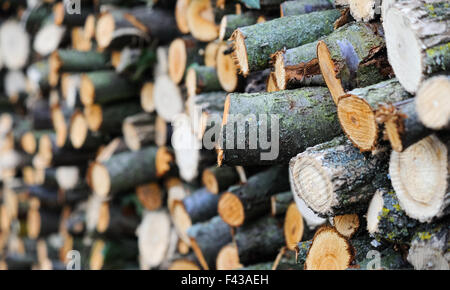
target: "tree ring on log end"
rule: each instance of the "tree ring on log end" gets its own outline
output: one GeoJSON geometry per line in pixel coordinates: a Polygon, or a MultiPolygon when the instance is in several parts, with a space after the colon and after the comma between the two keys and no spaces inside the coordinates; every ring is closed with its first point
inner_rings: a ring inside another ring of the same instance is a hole
{"type": "Polygon", "coordinates": [[[275,61],[274,66],[275,78],[277,86],[280,90],[282,90],[286,89],[286,70],[284,60],[284,51],[279,51],[274,54],[274,57],[273,57],[275,61]]]}
{"type": "Polygon", "coordinates": [[[321,227],[316,233],[314,237],[305,262],[305,269],[312,270],[344,270],[348,268],[353,259],[352,248],[346,238],[337,232],[334,228],[328,227],[321,227]]]}
{"type": "Polygon", "coordinates": [[[108,229],[110,221],[110,216],[109,205],[107,202],[103,202],[100,207],[98,220],[97,223],[96,228],[99,233],[103,233],[108,229]]]}
{"type": "Polygon", "coordinates": [[[357,214],[344,214],[346,215],[335,216],[333,219],[333,224],[336,230],[341,234],[347,238],[351,238],[359,228],[360,224],[359,218],[357,214]]]}
{"type": "Polygon", "coordinates": [[[245,37],[242,32],[238,29],[233,32],[233,33],[232,37],[230,38],[234,40],[234,50],[232,54],[235,62],[241,74],[243,74],[245,78],[249,73],[249,68],[247,50],[245,43],[245,37]]]}
{"type": "Polygon", "coordinates": [[[216,259],[216,270],[235,270],[243,267],[243,266],[240,262],[237,245],[233,244],[229,244],[222,247],[222,248],[219,252],[216,259]]]}
{"type": "Polygon", "coordinates": [[[172,218],[174,225],[181,240],[185,242],[186,244],[190,245],[190,241],[188,236],[187,234],[187,230],[192,226],[192,222],[190,217],[181,201],[176,200],[174,203],[172,213],[172,218]]]}
{"type": "Polygon", "coordinates": [[[329,89],[335,103],[337,104],[340,96],[344,95],[345,93],[344,89],[343,89],[341,80],[337,78],[337,73],[335,70],[335,66],[333,61],[329,50],[325,42],[321,41],[318,41],[317,50],[317,55],[321,72],[326,84],[329,89]]]}
{"type": "Polygon", "coordinates": [[[416,92],[422,80],[424,67],[421,45],[415,32],[412,28],[412,25],[408,19],[399,10],[392,6],[387,12],[387,14],[383,22],[383,26],[385,30],[386,44],[389,62],[394,70],[395,74],[399,81],[406,90],[411,93],[416,92]]]}
{"type": "Polygon", "coordinates": [[[83,74],[81,78],[80,87],[80,99],[84,106],[89,106],[94,104],[95,92],[95,88],[93,83],[89,77],[85,74],[83,74]]]}
{"type": "Polygon", "coordinates": [[[195,96],[197,93],[197,81],[196,72],[194,68],[190,68],[187,72],[186,77],[185,84],[188,96],[191,97],[195,96]]]}
{"type": "Polygon", "coordinates": [[[145,112],[149,112],[150,113],[155,111],[155,106],[153,96],[153,83],[151,82],[146,82],[143,86],[140,93],[140,100],[141,106],[145,112]]]}
{"type": "Polygon", "coordinates": [[[91,271],[92,270],[101,270],[103,266],[104,260],[103,251],[105,247],[105,242],[101,240],[97,240],[94,244],[91,251],[91,255],[89,263],[91,271]]]}
{"type": "Polygon", "coordinates": [[[218,194],[219,192],[219,185],[217,180],[215,176],[209,169],[205,169],[203,172],[202,177],[202,182],[205,186],[208,191],[214,194],[218,194]]]}
{"type": "Polygon", "coordinates": [[[27,153],[29,154],[33,154],[36,152],[37,144],[36,139],[33,134],[32,132],[26,132],[21,138],[20,142],[21,144],[22,149],[27,153]]]}
{"type": "Polygon", "coordinates": [[[345,95],[339,99],[337,111],[339,120],[342,127],[348,138],[363,152],[373,150],[376,144],[378,135],[378,126],[376,122],[375,115],[370,105],[365,100],[353,95],[345,95]]]}
{"type": "Polygon", "coordinates": [[[323,170],[320,163],[314,159],[305,157],[297,159],[292,169],[293,183],[301,197],[311,209],[319,213],[327,213],[331,208],[334,196],[332,185],[328,175],[323,170]]]}
{"type": "Polygon", "coordinates": [[[169,74],[172,81],[178,84],[182,81],[186,68],[187,58],[186,47],[185,43],[182,39],[178,38],[173,41],[170,45],[168,53],[169,68],[169,74]]]}
{"type": "Polygon", "coordinates": [[[212,8],[210,0],[196,0],[190,2],[187,11],[187,21],[189,29],[193,37],[201,41],[206,42],[212,41],[218,37],[218,28],[215,23],[214,9],[212,8]]]}
{"type": "Polygon", "coordinates": [[[71,119],[70,132],[70,140],[74,148],[77,149],[81,148],[85,142],[88,134],[88,125],[82,113],[80,112],[75,112],[71,119]]]}
{"type": "Polygon", "coordinates": [[[94,131],[95,132],[99,130],[103,121],[103,115],[101,106],[94,104],[95,105],[85,107],[84,112],[87,124],[90,130],[94,131]]]}
{"type": "Polygon", "coordinates": [[[301,214],[297,208],[296,204],[293,201],[289,206],[286,212],[284,224],[283,228],[284,230],[284,236],[286,241],[286,245],[289,250],[295,250],[298,244],[302,239],[304,231],[304,225],[303,218],[301,214]]]}
{"type": "Polygon", "coordinates": [[[390,159],[389,170],[393,187],[399,200],[400,207],[411,217],[417,219],[421,222],[429,221],[441,211],[447,188],[448,163],[447,156],[447,147],[434,135],[425,138],[401,152],[392,151],[390,159]]]}
{"type": "Polygon", "coordinates": [[[92,168],[91,175],[92,188],[95,193],[102,197],[106,197],[110,191],[111,187],[111,182],[109,173],[107,169],[103,164],[99,163],[95,163],[92,168]]]}
{"type": "Polygon", "coordinates": [[[171,168],[171,163],[175,162],[174,161],[174,157],[173,154],[169,151],[167,147],[163,146],[162,146],[158,148],[156,155],[156,177],[160,177],[167,173],[171,168]]]}
{"type": "Polygon", "coordinates": [[[217,54],[217,60],[216,64],[217,68],[217,75],[220,83],[223,89],[228,92],[232,92],[236,90],[239,82],[238,70],[236,66],[235,62],[231,54],[223,54],[227,49],[227,44],[223,44],[219,46],[217,54]]]}
{"type": "Polygon", "coordinates": [[[112,41],[115,28],[115,21],[113,15],[109,13],[103,13],[99,18],[96,27],[95,37],[98,44],[100,48],[106,48],[111,42],[112,41]]]}
{"type": "Polygon", "coordinates": [[[423,83],[416,95],[416,110],[420,120],[428,127],[432,129],[439,130],[447,127],[450,122],[450,103],[449,99],[450,85],[450,76],[437,76],[429,79],[423,83]]]}
{"type": "Polygon", "coordinates": [[[369,205],[369,207],[367,213],[367,229],[369,233],[373,234],[378,232],[378,227],[379,221],[378,217],[384,205],[384,201],[382,196],[383,192],[381,191],[377,191],[374,195],[369,205]]]}
{"type": "Polygon", "coordinates": [[[220,197],[218,205],[218,212],[221,217],[228,225],[238,227],[236,226],[240,226],[244,223],[245,217],[244,206],[240,200],[237,196],[230,192],[226,192],[220,197]]]}
{"type": "Polygon", "coordinates": [[[34,239],[38,238],[41,228],[41,217],[39,211],[39,209],[35,208],[30,208],[27,214],[27,230],[28,236],[29,238],[34,239]]]}

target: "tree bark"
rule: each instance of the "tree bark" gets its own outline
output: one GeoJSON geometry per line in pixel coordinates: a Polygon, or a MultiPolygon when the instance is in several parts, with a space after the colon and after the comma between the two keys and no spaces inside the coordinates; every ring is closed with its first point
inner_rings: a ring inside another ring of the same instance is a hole
{"type": "Polygon", "coordinates": [[[151,144],[155,142],[156,130],[155,125],[156,117],[154,114],[142,113],[133,115],[129,115],[123,120],[122,131],[124,138],[125,142],[130,150],[135,151],[139,150],[144,147],[151,144]]]}
{"type": "Polygon", "coordinates": [[[361,153],[343,137],[338,137],[331,141],[309,148],[295,157],[290,162],[290,174],[293,181],[293,192],[305,201],[308,206],[320,216],[327,217],[351,213],[356,213],[366,210],[371,197],[379,187],[387,184],[387,166],[386,161],[388,157],[387,152],[382,152],[375,156],[367,156],[361,153]]]}
{"type": "Polygon", "coordinates": [[[269,66],[269,56],[284,47],[289,48],[296,47],[314,41],[321,37],[330,33],[333,31],[333,22],[341,16],[339,10],[330,10],[328,11],[320,11],[307,14],[288,17],[284,17],[263,23],[239,28],[234,32],[231,38],[234,42],[234,57],[237,61],[240,72],[246,77],[249,72],[261,70],[269,66]]]}
{"type": "Polygon", "coordinates": [[[332,9],[333,7],[332,3],[327,0],[303,0],[299,1],[286,1],[280,4],[280,9],[281,17],[289,16],[294,15],[298,15],[310,13],[316,11],[332,9]]]}
{"type": "Polygon", "coordinates": [[[229,188],[229,187],[238,183],[240,179],[239,180],[239,175],[234,167],[222,166],[224,167],[211,166],[203,171],[202,178],[203,185],[208,189],[208,191],[214,194],[218,194],[229,188]]]}
{"type": "Polygon", "coordinates": [[[376,114],[380,106],[398,102],[412,97],[403,88],[396,79],[391,79],[377,84],[362,88],[355,89],[340,97],[337,104],[338,108],[337,110],[340,123],[345,133],[355,146],[359,148],[362,152],[367,151],[373,151],[380,142],[383,136],[380,133],[381,129],[377,121],[376,114]]]}
{"type": "Polygon", "coordinates": [[[202,66],[194,64],[195,65],[191,65],[187,71],[186,80],[185,84],[186,86],[188,96],[191,97],[201,93],[211,92],[216,91],[220,91],[222,88],[218,78],[216,70],[212,67],[202,66]]]}
{"type": "Polygon", "coordinates": [[[272,216],[277,216],[285,214],[289,206],[293,201],[293,196],[291,191],[286,191],[288,192],[282,192],[272,196],[271,199],[271,212],[272,216]]]}
{"type": "Polygon", "coordinates": [[[309,147],[329,140],[341,133],[336,114],[336,108],[327,89],[320,87],[312,87],[294,90],[269,93],[237,94],[229,94],[226,100],[222,127],[219,140],[218,164],[237,165],[260,165],[286,162],[297,153],[303,151],[309,147]],[[266,142],[261,136],[257,140],[249,140],[255,137],[257,131],[262,135],[270,129],[272,134],[270,138],[272,146],[270,147],[261,143],[266,142]],[[272,151],[280,150],[278,152],[269,152],[268,148],[272,151]]]}

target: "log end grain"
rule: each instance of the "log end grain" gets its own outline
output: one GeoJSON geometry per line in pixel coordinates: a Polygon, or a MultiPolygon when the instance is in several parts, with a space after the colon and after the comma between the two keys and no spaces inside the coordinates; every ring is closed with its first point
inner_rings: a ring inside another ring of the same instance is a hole
{"type": "Polygon", "coordinates": [[[155,111],[155,106],[153,96],[153,83],[151,82],[145,82],[141,89],[140,96],[140,101],[142,109],[146,112],[150,113],[155,111]]]}
{"type": "Polygon", "coordinates": [[[239,269],[243,267],[244,266],[240,263],[238,250],[236,245],[232,243],[232,244],[225,245],[220,251],[217,256],[216,263],[216,270],[234,270],[239,269]]]}
{"type": "Polygon", "coordinates": [[[187,62],[187,55],[185,42],[180,38],[173,40],[169,47],[168,56],[169,68],[168,66],[169,71],[169,75],[174,83],[179,84],[182,80],[184,76],[186,68],[187,62]]]}
{"type": "Polygon", "coordinates": [[[71,143],[75,149],[78,149],[82,147],[86,140],[88,133],[89,127],[88,129],[88,124],[82,112],[81,111],[77,111],[72,115],[70,125],[70,135],[69,133],[71,143]]]}
{"type": "Polygon", "coordinates": [[[89,129],[95,132],[99,130],[103,121],[103,117],[101,105],[94,104],[90,106],[86,106],[84,109],[84,114],[87,125],[89,129]]]}
{"type": "Polygon", "coordinates": [[[239,87],[239,82],[238,69],[233,58],[231,54],[223,54],[229,47],[224,43],[219,45],[217,52],[217,59],[216,63],[217,71],[217,75],[220,83],[223,89],[228,92],[233,92],[239,87]]]}
{"type": "Polygon", "coordinates": [[[236,226],[234,227],[241,226],[244,222],[245,218],[244,205],[237,196],[230,192],[226,192],[220,197],[218,205],[218,210],[219,214],[225,222],[231,226],[236,226]]]}
{"type": "Polygon", "coordinates": [[[347,238],[350,238],[358,231],[360,224],[359,218],[357,214],[344,214],[346,215],[342,215],[333,217],[333,224],[336,230],[341,234],[347,238]]]}
{"type": "Polygon", "coordinates": [[[211,5],[211,0],[196,0],[190,2],[187,11],[187,23],[190,31],[193,37],[201,41],[205,42],[215,40],[218,36],[218,28],[215,23],[214,15],[214,11],[211,5]]]}
{"type": "Polygon", "coordinates": [[[335,103],[337,104],[340,96],[344,95],[345,92],[340,79],[337,78],[337,74],[335,70],[335,66],[330,53],[329,49],[324,41],[319,41],[317,47],[317,55],[321,72],[326,84],[329,89],[335,103]]]}
{"type": "Polygon", "coordinates": [[[245,43],[245,37],[243,33],[238,29],[236,29],[233,33],[230,39],[232,39],[233,40],[234,48],[232,55],[235,63],[240,73],[245,77],[249,74],[249,65],[248,60],[247,49],[245,43]]]}
{"type": "Polygon", "coordinates": [[[112,14],[106,12],[106,13],[101,14],[97,22],[95,34],[95,37],[96,41],[100,48],[106,48],[111,42],[112,41],[115,28],[115,22],[114,18],[112,14]]]}
{"type": "Polygon", "coordinates": [[[295,250],[298,243],[302,240],[304,229],[304,225],[303,218],[301,214],[298,210],[296,205],[293,201],[289,206],[286,212],[284,223],[284,234],[286,245],[289,250],[295,250]]]}

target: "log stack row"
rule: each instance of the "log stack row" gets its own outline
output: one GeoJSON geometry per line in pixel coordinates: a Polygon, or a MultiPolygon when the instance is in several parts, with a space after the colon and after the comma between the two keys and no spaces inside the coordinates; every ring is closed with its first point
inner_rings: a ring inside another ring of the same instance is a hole
{"type": "Polygon", "coordinates": [[[255,0],[97,0],[67,1],[48,0],[42,1],[0,1],[0,90],[0,177],[1,183],[0,228],[0,267],[6,269],[427,269],[449,269],[449,214],[450,125],[450,8],[446,0],[338,0],[255,0]]]}

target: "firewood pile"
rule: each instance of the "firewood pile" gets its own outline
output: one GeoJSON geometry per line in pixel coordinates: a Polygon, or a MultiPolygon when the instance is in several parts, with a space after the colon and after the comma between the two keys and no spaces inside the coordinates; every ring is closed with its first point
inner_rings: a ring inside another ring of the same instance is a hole
{"type": "Polygon", "coordinates": [[[127,0],[0,0],[0,172],[1,188],[0,219],[0,268],[5,269],[432,269],[449,269],[450,133],[450,8],[448,0],[127,0]]]}

